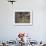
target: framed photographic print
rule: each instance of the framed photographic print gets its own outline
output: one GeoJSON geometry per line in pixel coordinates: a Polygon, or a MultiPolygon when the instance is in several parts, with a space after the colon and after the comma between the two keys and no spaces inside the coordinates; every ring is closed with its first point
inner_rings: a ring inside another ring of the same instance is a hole
{"type": "Polygon", "coordinates": [[[32,25],[32,11],[27,11],[29,10],[24,11],[26,10],[22,11],[23,10],[19,11],[16,11],[15,14],[15,25],[32,25]]]}

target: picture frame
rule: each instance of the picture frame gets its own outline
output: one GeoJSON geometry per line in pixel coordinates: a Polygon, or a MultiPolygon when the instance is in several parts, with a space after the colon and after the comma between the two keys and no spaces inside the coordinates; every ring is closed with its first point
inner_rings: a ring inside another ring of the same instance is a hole
{"type": "Polygon", "coordinates": [[[33,14],[32,16],[32,11],[28,10],[16,10],[15,13],[15,19],[14,17],[15,22],[14,20],[15,25],[22,26],[28,26],[32,25],[32,18],[33,14]]]}

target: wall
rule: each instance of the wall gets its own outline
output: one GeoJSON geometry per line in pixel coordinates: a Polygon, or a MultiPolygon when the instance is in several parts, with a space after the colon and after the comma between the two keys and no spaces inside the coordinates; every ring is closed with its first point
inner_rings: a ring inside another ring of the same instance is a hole
{"type": "Polygon", "coordinates": [[[39,41],[41,40],[45,41],[43,40],[46,40],[46,35],[45,37],[46,33],[46,20],[45,22],[46,18],[46,0],[17,0],[13,5],[9,2],[6,1],[8,0],[0,0],[0,40],[12,40],[10,39],[14,40],[15,40],[15,39],[17,36],[18,32],[25,32],[30,34],[32,39],[35,40],[39,41]],[[14,17],[16,9],[17,10],[32,10],[33,12],[33,25],[31,26],[15,26],[14,23],[14,17]]]}

